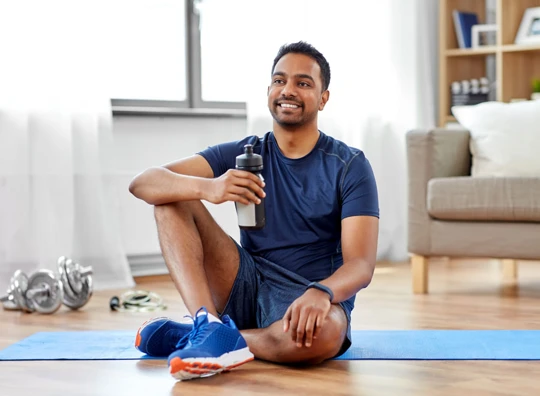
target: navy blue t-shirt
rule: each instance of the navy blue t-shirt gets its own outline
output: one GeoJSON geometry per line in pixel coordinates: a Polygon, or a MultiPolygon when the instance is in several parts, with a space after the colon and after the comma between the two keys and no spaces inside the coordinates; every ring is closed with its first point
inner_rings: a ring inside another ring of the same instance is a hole
{"type": "Polygon", "coordinates": [[[264,157],[262,175],[264,179],[266,226],[259,230],[240,230],[241,245],[254,256],[260,256],[292,271],[311,281],[320,281],[330,276],[343,262],[341,251],[341,220],[350,216],[379,216],[378,196],[376,183],[371,166],[361,150],[349,146],[321,132],[317,144],[311,152],[302,158],[292,159],[285,157],[279,148],[272,131],[262,137],[250,136],[238,141],[225,143],[212,146],[198,153],[208,161],[216,178],[235,166],[236,156],[244,153],[244,144],[253,144],[254,152],[264,157]]]}

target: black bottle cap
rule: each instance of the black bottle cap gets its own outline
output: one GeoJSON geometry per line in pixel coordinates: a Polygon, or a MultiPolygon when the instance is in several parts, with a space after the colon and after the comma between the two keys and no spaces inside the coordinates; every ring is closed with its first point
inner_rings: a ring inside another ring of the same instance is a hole
{"type": "Polygon", "coordinates": [[[262,156],[253,152],[253,144],[245,144],[244,147],[244,154],[240,155],[236,157],[236,168],[238,169],[252,171],[258,171],[263,169],[263,161],[262,156]]]}

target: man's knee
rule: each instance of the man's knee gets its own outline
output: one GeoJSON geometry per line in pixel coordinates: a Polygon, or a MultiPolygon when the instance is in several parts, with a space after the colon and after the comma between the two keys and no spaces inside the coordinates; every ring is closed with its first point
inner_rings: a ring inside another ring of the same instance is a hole
{"type": "Polygon", "coordinates": [[[193,214],[196,210],[196,203],[203,204],[198,201],[179,201],[166,204],[158,205],[154,206],[154,216],[156,221],[159,222],[165,219],[171,219],[171,216],[185,214],[193,214]]]}
{"type": "Polygon", "coordinates": [[[324,328],[312,345],[312,356],[305,359],[305,364],[319,364],[326,360],[333,358],[340,350],[346,335],[346,326],[344,329],[342,323],[331,320],[327,324],[326,329],[324,328]]]}
{"type": "Polygon", "coordinates": [[[154,208],[154,216],[156,221],[160,221],[165,218],[169,217],[172,213],[176,212],[178,207],[178,203],[174,202],[176,203],[171,203],[159,205],[155,205],[154,208]]]}
{"type": "Polygon", "coordinates": [[[347,328],[347,320],[345,315],[340,307],[334,306],[330,312],[321,331],[316,339],[313,340],[311,347],[301,346],[303,347],[297,347],[295,342],[291,338],[289,333],[274,334],[274,340],[275,345],[282,345],[280,349],[275,351],[275,361],[285,363],[310,364],[318,364],[337,355],[341,348],[346,336],[347,328]]]}

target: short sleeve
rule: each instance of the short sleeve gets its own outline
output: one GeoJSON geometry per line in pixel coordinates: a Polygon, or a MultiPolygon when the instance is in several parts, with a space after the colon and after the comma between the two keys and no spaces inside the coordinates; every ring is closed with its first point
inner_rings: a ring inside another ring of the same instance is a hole
{"type": "Polygon", "coordinates": [[[240,140],[210,146],[196,154],[200,155],[206,159],[213,171],[214,177],[218,177],[222,175],[230,169],[235,168],[236,162],[236,157],[244,152],[244,144],[251,144],[255,145],[258,140],[258,136],[250,136],[240,140]]]}
{"type": "Polygon", "coordinates": [[[367,158],[361,152],[349,162],[342,179],[340,189],[342,206],[341,215],[341,219],[353,216],[370,216],[379,217],[379,206],[377,185],[372,168],[367,158]]]}

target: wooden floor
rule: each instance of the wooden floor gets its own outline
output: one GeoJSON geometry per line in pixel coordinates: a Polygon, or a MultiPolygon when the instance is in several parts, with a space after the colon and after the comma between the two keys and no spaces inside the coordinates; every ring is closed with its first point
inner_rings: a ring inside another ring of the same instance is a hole
{"type": "MultiPolygon", "coordinates": [[[[240,367],[229,373],[187,382],[176,382],[168,373],[165,361],[76,361],[0,362],[0,395],[192,395],[376,395],[476,395],[539,395],[540,362],[496,361],[329,361],[317,367],[305,368],[292,368],[255,361],[240,367]]],[[[518,285],[501,284],[498,262],[485,260],[451,262],[442,259],[431,262],[430,295],[412,295],[410,270],[406,264],[380,264],[372,284],[358,295],[353,320],[353,329],[540,329],[540,262],[521,262],[518,285]]],[[[64,307],[52,316],[0,310],[0,349],[38,331],[120,329],[135,329],[151,315],[143,313],[128,313],[110,312],[108,305],[109,298],[126,290],[95,292],[90,303],[80,311],[70,311],[64,307]]],[[[180,319],[187,312],[167,277],[141,279],[137,287],[161,293],[169,307],[167,315],[180,319]]]]}

